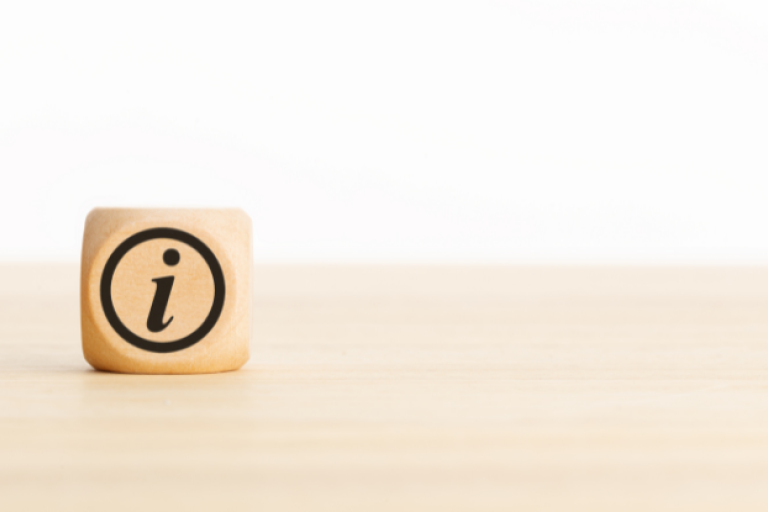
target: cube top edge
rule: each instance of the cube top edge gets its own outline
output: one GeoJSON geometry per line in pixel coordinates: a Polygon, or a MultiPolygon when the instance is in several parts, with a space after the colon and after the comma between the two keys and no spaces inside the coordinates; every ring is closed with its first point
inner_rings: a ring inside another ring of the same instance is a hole
{"type": "Polygon", "coordinates": [[[119,216],[128,218],[133,217],[162,216],[168,215],[179,216],[194,214],[221,214],[238,216],[245,220],[250,224],[252,219],[244,209],[237,207],[213,208],[206,207],[202,208],[147,207],[107,207],[99,206],[91,209],[87,215],[85,221],[86,225],[93,219],[107,215],[110,216],[119,216]]]}

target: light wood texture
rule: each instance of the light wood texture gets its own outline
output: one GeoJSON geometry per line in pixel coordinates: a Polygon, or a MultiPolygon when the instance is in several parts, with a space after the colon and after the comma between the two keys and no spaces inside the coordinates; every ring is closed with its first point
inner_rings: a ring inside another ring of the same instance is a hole
{"type": "Polygon", "coordinates": [[[97,208],[90,213],[85,222],[81,268],[81,322],[83,351],[87,361],[97,369],[126,373],[157,374],[192,374],[228,371],[240,368],[248,359],[252,319],[251,314],[251,222],[246,213],[238,209],[131,209],[97,208]]]}
{"type": "Polygon", "coordinates": [[[251,361],[240,371],[215,375],[144,376],[101,373],[90,369],[80,354],[76,267],[8,266],[0,268],[0,510],[326,510],[331,511],[426,510],[508,510],[661,511],[764,510],[768,501],[768,269],[327,268],[256,268],[255,332],[251,361]]]}

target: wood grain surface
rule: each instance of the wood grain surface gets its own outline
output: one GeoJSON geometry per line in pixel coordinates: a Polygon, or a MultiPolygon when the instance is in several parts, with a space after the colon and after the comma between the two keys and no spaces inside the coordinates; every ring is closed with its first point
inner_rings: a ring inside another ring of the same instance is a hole
{"type": "Polygon", "coordinates": [[[255,332],[250,363],[234,373],[190,376],[132,376],[96,372],[84,362],[80,346],[77,266],[0,266],[0,510],[323,510],[426,510],[612,510],[764,510],[768,503],[768,268],[643,268],[257,267],[255,273],[255,332]]]}

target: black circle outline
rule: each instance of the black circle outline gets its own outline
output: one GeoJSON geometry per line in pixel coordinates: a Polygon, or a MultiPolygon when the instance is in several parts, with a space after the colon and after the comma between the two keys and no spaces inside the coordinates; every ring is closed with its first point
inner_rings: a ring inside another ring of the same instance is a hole
{"type": "Polygon", "coordinates": [[[126,341],[137,348],[156,353],[169,353],[179,351],[187,348],[198,342],[210,332],[217,322],[223,309],[225,296],[225,280],[220,264],[213,253],[201,240],[186,232],[172,228],[152,228],[133,235],[121,243],[110,256],[104,268],[101,280],[100,293],[102,305],[107,319],[114,330],[126,341]],[[114,274],[121,259],[133,248],[141,243],[157,238],[167,238],[182,242],[196,250],[206,261],[213,277],[215,290],[213,303],[210,312],[201,326],[191,334],[181,339],[170,342],[154,342],[141,337],[132,332],[122,323],[115,310],[111,295],[111,287],[114,274]]]}

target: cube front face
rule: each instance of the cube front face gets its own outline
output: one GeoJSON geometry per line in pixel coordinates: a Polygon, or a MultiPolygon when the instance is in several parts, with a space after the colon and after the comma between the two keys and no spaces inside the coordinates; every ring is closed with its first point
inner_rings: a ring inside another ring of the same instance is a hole
{"type": "Polygon", "coordinates": [[[84,233],[81,272],[81,320],[83,349],[86,360],[97,369],[125,373],[168,374],[212,373],[238,369],[248,360],[251,329],[251,222],[242,210],[96,209],[88,215],[84,233]]]}

